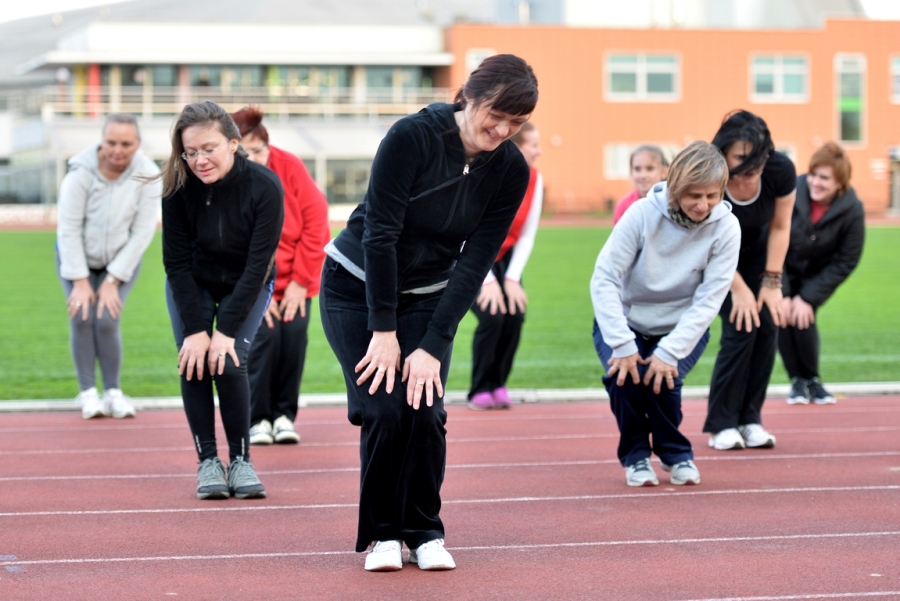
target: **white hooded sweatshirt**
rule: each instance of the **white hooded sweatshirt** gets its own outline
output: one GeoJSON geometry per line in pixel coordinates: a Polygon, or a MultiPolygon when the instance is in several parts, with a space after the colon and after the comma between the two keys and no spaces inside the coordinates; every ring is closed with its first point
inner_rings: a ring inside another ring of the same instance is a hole
{"type": "Polygon", "coordinates": [[[689,228],[676,224],[668,214],[667,183],[655,184],[645,198],[632,205],[613,230],[598,257],[590,286],[595,316],[604,340],[613,350],[613,357],[620,358],[637,353],[634,330],[648,336],[663,336],[654,352],[659,359],[671,365],[690,354],[717,314],[731,285],[738,262],[741,234],[738,219],[731,213],[731,205],[724,200],[716,205],[707,219],[695,228],[689,228]]]}
{"type": "Polygon", "coordinates": [[[146,181],[160,173],[155,163],[138,150],[123,173],[114,181],[107,180],[100,171],[96,145],[92,145],[69,160],[70,170],[64,178],[59,192],[57,242],[61,265],[59,274],[65,279],[76,280],[88,277],[90,269],[104,269],[120,281],[128,282],[152,239],[160,214],[161,179],[146,181]]]}

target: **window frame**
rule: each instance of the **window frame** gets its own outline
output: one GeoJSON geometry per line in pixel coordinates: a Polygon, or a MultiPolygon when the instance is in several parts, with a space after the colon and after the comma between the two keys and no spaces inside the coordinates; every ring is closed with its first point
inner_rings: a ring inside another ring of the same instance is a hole
{"type": "Polygon", "coordinates": [[[787,52],[764,52],[754,51],[749,55],[748,76],[748,94],[750,102],[756,104],[808,104],[810,100],[812,62],[809,54],[800,52],[795,53],[787,52]],[[802,94],[786,94],[784,90],[784,79],[786,75],[794,74],[792,70],[785,68],[784,59],[799,59],[804,60],[804,90],[802,94]],[[760,93],[756,91],[756,75],[767,71],[757,69],[756,60],[765,58],[774,59],[775,63],[772,70],[773,80],[773,93],[760,93]]]}
{"type": "Polygon", "coordinates": [[[895,89],[895,82],[900,83],[900,54],[895,54],[890,56],[889,69],[889,88],[891,91],[890,102],[893,104],[900,104],[900,84],[895,89]]]}
{"type": "Polygon", "coordinates": [[[604,97],[607,102],[673,103],[680,101],[682,97],[681,76],[683,68],[681,54],[676,51],[662,50],[642,51],[628,50],[606,51],[604,58],[604,97]],[[672,73],[673,91],[666,93],[647,92],[647,76],[651,73],[672,73]],[[612,74],[617,73],[633,73],[636,77],[636,92],[613,92],[612,87],[612,74]],[[634,71],[629,71],[612,68],[611,59],[616,56],[634,56],[636,60],[636,67],[634,71]],[[671,71],[663,69],[650,71],[648,67],[648,57],[664,57],[674,59],[674,65],[671,71]]]}
{"type": "Polygon", "coordinates": [[[833,103],[832,107],[834,123],[834,139],[845,148],[861,149],[867,146],[868,105],[867,82],[868,60],[864,53],[852,52],[840,52],[834,54],[832,77],[833,75],[833,103]],[[859,73],[861,77],[860,84],[860,125],[860,140],[843,140],[841,128],[841,75],[845,73],[859,73]],[[843,70],[844,61],[848,59],[856,60],[861,66],[861,70],[857,71],[851,70],[843,70]]]}

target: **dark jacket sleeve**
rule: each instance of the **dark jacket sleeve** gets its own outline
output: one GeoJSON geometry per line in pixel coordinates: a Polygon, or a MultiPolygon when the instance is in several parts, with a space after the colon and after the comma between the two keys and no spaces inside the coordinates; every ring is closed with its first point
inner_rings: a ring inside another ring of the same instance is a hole
{"type": "Polygon", "coordinates": [[[269,177],[262,178],[261,190],[254,195],[255,213],[255,221],[248,251],[246,266],[230,297],[218,307],[216,330],[232,338],[256,301],[271,267],[280,237],[284,216],[283,191],[280,183],[274,173],[269,177]]]}
{"type": "Polygon", "coordinates": [[[370,185],[366,197],[365,229],[362,241],[365,257],[366,290],[368,311],[368,328],[372,331],[395,331],[398,287],[397,254],[396,246],[403,227],[412,187],[418,172],[418,160],[427,160],[425,139],[400,122],[390,130],[379,147],[373,163],[370,185]]]}
{"type": "Polygon", "coordinates": [[[192,238],[183,188],[162,200],[162,226],[163,260],[167,278],[183,328],[184,337],[206,330],[202,314],[199,309],[200,301],[196,283],[192,274],[192,238]]]}
{"type": "Polygon", "coordinates": [[[858,264],[862,253],[865,233],[863,204],[857,203],[846,217],[847,225],[843,238],[831,261],[826,267],[810,278],[804,279],[800,287],[799,294],[805,301],[814,307],[820,307],[834,293],[837,288],[850,274],[858,264]]]}
{"type": "Polygon", "coordinates": [[[508,163],[497,197],[489,201],[479,224],[467,240],[419,347],[438,359],[444,357],[452,342],[460,322],[476,299],[486,275],[492,266],[526,192],[531,172],[519,151],[508,152],[506,159],[508,163]]]}

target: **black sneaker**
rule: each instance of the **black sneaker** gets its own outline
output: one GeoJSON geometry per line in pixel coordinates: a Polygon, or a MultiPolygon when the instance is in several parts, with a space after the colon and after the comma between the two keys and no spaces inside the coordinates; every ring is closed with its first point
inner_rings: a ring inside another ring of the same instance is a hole
{"type": "Polygon", "coordinates": [[[813,378],[808,381],[808,386],[810,395],[814,403],[818,405],[835,404],[837,399],[825,390],[822,384],[821,379],[817,377],[818,378],[813,378]]]}
{"type": "Polygon", "coordinates": [[[791,405],[800,404],[809,404],[810,400],[810,390],[806,380],[799,377],[794,377],[792,380],[791,390],[787,399],[787,404],[791,405]]]}

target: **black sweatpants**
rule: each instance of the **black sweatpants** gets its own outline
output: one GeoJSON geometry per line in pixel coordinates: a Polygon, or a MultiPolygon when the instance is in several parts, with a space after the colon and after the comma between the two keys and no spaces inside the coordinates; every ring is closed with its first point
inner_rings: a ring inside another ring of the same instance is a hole
{"type": "MultiPolygon", "coordinates": [[[[230,356],[226,356],[223,374],[210,375],[206,365],[203,379],[198,379],[195,372],[189,382],[185,375],[181,375],[181,389],[186,416],[192,433],[193,440],[201,462],[218,455],[215,434],[215,408],[213,390],[213,382],[218,393],[220,412],[229,447],[229,457],[232,462],[237,456],[249,461],[249,448],[250,394],[247,370],[247,361],[249,350],[271,296],[273,282],[264,286],[249,313],[236,332],[234,347],[240,363],[237,367],[230,356]]],[[[208,291],[198,285],[198,292],[208,334],[212,335],[213,326],[218,307],[229,299],[228,294],[217,303],[208,291]]],[[[179,351],[184,341],[183,327],[169,284],[165,282],[166,298],[176,344],[179,351]]]]}
{"type": "MultiPolygon", "coordinates": [[[[441,504],[440,494],[446,462],[446,415],[442,398],[435,397],[433,407],[426,407],[424,400],[417,411],[406,403],[406,384],[401,382],[398,372],[393,392],[388,394],[383,383],[374,395],[368,394],[369,380],[357,387],[354,368],[366,353],[372,334],[368,329],[368,314],[365,283],[351,274],[329,257],[325,260],[320,295],[320,310],[325,334],[343,370],[348,393],[348,418],[351,423],[361,427],[360,453],[361,477],[358,532],[355,551],[363,552],[372,541],[401,540],[413,549],[431,540],[444,538],[444,528],[439,515],[441,504]]],[[[401,364],[418,347],[441,297],[442,291],[428,294],[399,294],[397,313],[397,337],[401,350],[401,364]]],[[[450,355],[449,350],[445,357],[440,357],[442,386],[446,386],[450,355]]]]}
{"type": "MultiPolygon", "coordinates": [[[[508,314],[498,313],[492,316],[489,311],[482,311],[476,303],[472,307],[472,311],[479,321],[473,337],[473,362],[471,387],[468,394],[470,400],[476,393],[489,392],[505,386],[512,369],[513,362],[520,340],[525,317],[525,313],[508,314]]],[[[492,266],[492,270],[499,283],[503,283],[512,255],[511,250],[492,266]]],[[[508,308],[509,302],[504,290],[503,296],[508,308]]]]}
{"type": "Polygon", "coordinates": [[[308,341],[308,327],[312,299],[305,299],[306,317],[301,317],[299,310],[291,322],[273,320],[274,327],[270,328],[264,318],[261,322],[249,353],[248,373],[251,396],[251,425],[255,425],[264,420],[271,422],[284,415],[294,423],[297,414],[299,392],[308,341]]]}
{"type": "Polygon", "coordinates": [[[800,329],[791,326],[781,329],[778,335],[778,347],[786,370],[790,378],[798,377],[807,380],[819,377],[820,338],[816,324],[812,323],[807,329],[800,329]]]}
{"type": "MultiPolygon", "coordinates": [[[[729,291],[719,312],[722,329],[719,352],[716,359],[711,380],[707,418],[703,428],[704,432],[717,433],[723,430],[749,424],[761,424],[761,412],[774,364],[777,348],[778,330],[767,307],[760,312],[760,328],[755,327],[748,333],[742,328],[739,332],[728,319],[732,306],[732,297],[729,291]]],[[[738,271],[755,296],[759,296],[760,276],[765,270],[765,249],[748,257],[742,256],[739,262],[738,271]]]]}

